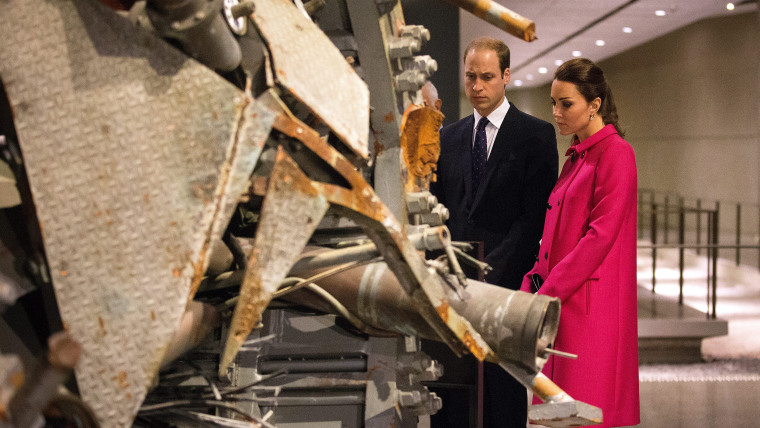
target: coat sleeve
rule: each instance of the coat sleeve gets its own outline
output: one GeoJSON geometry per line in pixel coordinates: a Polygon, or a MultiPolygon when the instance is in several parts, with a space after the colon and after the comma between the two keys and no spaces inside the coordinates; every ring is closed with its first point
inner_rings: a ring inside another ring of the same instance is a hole
{"type": "Polygon", "coordinates": [[[493,269],[486,278],[489,283],[497,283],[512,288],[517,288],[523,275],[534,260],[542,233],[547,201],[558,177],[558,157],[556,139],[554,128],[548,123],[543,122],[541,127],[534,130],[534,138],[524,142],[532,147],[532,155],[526,159],[524,182],[521,190],[520,211],[519,217],[513,222],[504,240],[487,255],[485,260],[493,269]],[[501,278],[512,278],[506,284],[501,278]]]}
{"type": "Polygon", "coordinates": [[[531,293],[534,291],[531,288],[532,283],[531,279],[531,275],[535,272],[536,268],[536,264],[534,264],[534,267],[527,273],[523,277],[522,282],[520,287],[520,291],[531,293]]]}
{"type": "Polygon", "coordinates": [[[538,293],[558,297],[563,301],[570,297],[593,273],[602,263],[618,237],[624,220],[635,207],[637,186],[636,165],[633,151],[629,144],[623,141],[618,144],[611,145],[600,157],[597,168],[592,199],[593,204],[588,221],[588,230],[575,247],[558,263],[552,269],[538,293]]]}
{"type": "Polygon", "coordinates": [[[430,191],[437,199],[439,203],[447,206],[446,194],[445,193],[447,160],[452,155],[453,147],[451,141],[455,138],[454,131],[457,127],[458,123],[445,126],[440,132],[440,144],[441,150],[436,167],[436,180],[430,183],[430,191]]]}

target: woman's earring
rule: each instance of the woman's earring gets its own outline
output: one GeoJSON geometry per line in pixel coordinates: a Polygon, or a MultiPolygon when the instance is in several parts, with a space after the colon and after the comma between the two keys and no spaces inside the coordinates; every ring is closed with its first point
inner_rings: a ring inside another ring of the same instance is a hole
{"type": "Polygon", "coordinates": [[[589,121],[592,121],[594,117],[594,114],[591,114],[589,118],[589,121]]]}

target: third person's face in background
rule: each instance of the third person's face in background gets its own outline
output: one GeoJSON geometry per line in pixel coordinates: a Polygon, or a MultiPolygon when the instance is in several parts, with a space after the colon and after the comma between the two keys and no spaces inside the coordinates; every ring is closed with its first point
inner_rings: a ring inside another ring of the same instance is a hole
{"type": "Polygon", "coordinates": [[[509,71],[508,67],[503,74],[500,69],[498,56],[495,51],[487,49],[479,49],[468,52],[465,62],[465,92],[473,106],[481,116],[486,116],[499,106],[504,98],[505,85],[509,82],[509,71]]]}

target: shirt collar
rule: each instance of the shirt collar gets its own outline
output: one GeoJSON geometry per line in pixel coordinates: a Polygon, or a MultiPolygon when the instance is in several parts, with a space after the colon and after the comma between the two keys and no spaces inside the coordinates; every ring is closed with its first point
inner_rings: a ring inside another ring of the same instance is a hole
{"type": "Polygon", "coordinates": [[[565,156],[569,156],[586,151],[596,144],[609,136],[618,133],[613,124],[609,124],[604,127],[583,141],[576,139],[566,153],[565,156]]]}
{"type": "MultiPolygon", "coordinates": [[[[495,126],[500,129],[502,123],[510,107],[509,103],[505,96],[502,103],[493,111],[487,116],[488,121],[495,126]]],[[[479,120],[483,117],[474,109],[474,116],[476,127],[479,120]]]]}

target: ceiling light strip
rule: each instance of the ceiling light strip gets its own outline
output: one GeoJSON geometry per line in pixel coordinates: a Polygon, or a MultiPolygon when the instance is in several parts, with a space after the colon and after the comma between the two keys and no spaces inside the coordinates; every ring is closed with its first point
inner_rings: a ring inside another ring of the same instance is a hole
{"type": "Polygon", "coordinates": [[[631,0],[626,3],[610,11],[586,25],[577,31],[530,58],[526,62],[512,70],[514,74],[530,64],[537,59],[568,42],[574,38],[614,15],[625,9],[638,1],[639,0],[631,0]]]}

